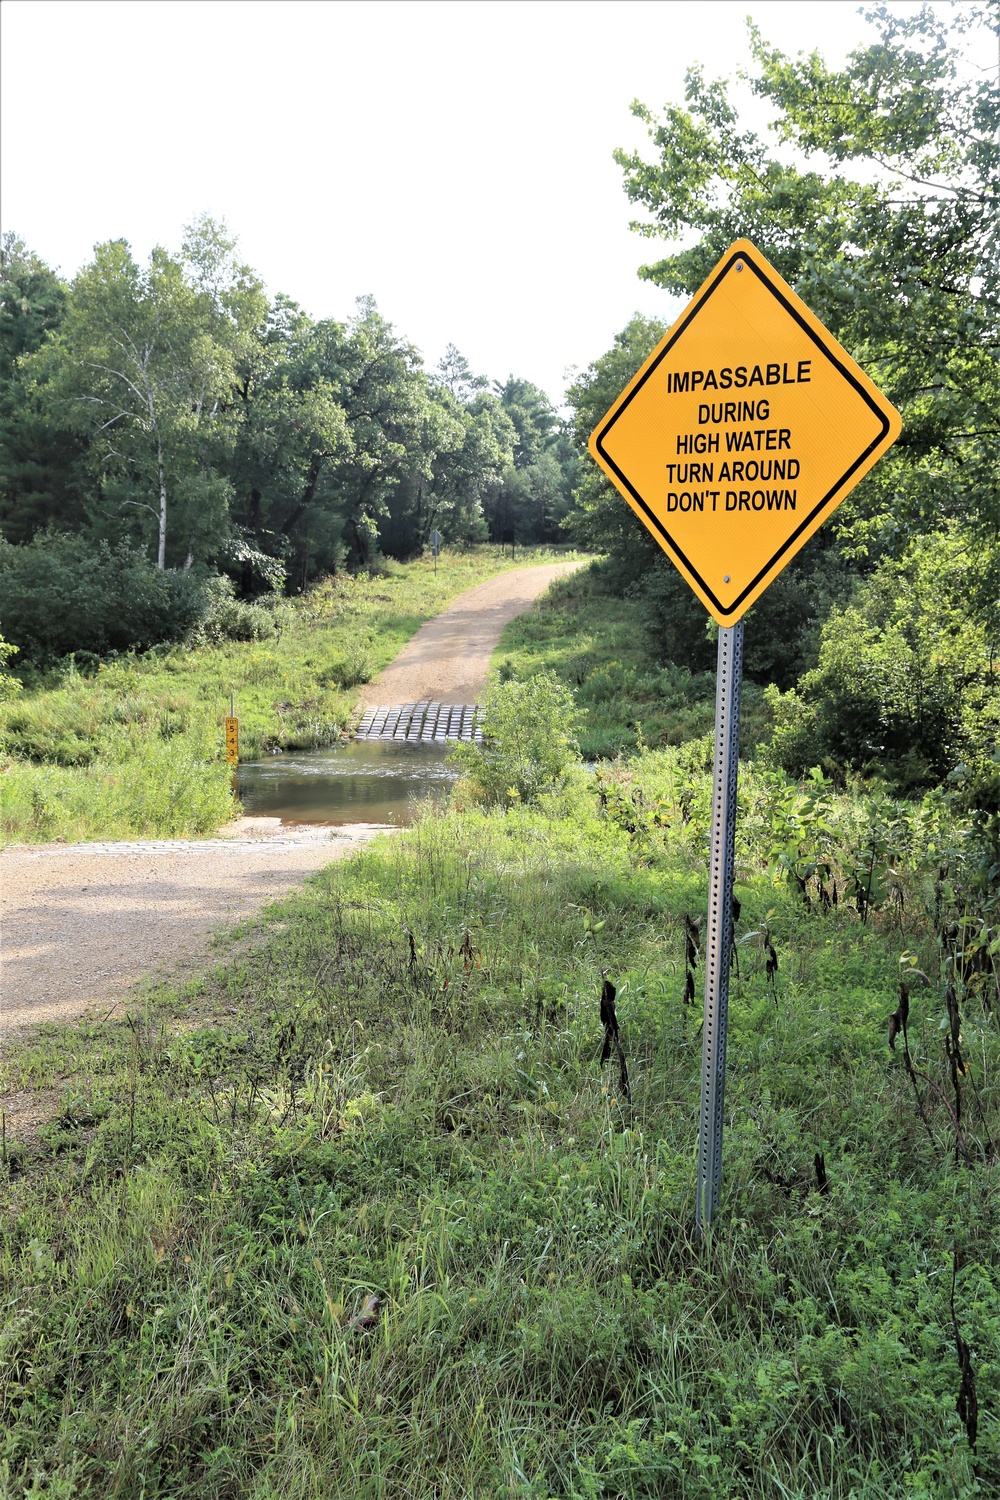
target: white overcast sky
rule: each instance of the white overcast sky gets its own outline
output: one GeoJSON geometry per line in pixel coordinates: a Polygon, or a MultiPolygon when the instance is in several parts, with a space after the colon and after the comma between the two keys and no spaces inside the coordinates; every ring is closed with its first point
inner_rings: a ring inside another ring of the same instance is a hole
{"type": "MultiPolygon", "coordinates": [[[[381,309],[433,364],[451,340],[490,377],[522,374],[561,400],[565,372],[601,354],[635,308],[668,318],[677,305],[635,276],[639,264],[658,255],[658,245],[629,232],[630,209],[611,149],[645,143],[645,133],[628,111],[634,96],[654,107],[682,98],[684,68],[700,60],[711,74],[733,76],[748,60],[744,19],[750,12],[768,40],[791,52],[816,48],[836,63],[873,33],[851,0],[366,0],[6,0],[2,7],[2,222],[68,277],[84,264],[98,241],[124,236],[143,259],[155,243],[177,248],[183,223],[202,210],[226,221],[271,291],[285,291],[315,316],[349,317],[359,294],[373,293],[381,309]]],[[[995,63],[996,39],[980,37],[980,61],[995,63]]]]}

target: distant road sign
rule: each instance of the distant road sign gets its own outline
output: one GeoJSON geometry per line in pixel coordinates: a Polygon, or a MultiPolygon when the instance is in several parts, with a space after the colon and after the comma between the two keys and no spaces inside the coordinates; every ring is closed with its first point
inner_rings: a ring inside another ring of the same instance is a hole
{"type": "Polygon", "coordinates": [[[436,553],[441,548],[442,538],[440,532],[435,529],[431,533],[429,539],[431,547],[432,547],[436,553]]]}
{"type": "Polygon", "coordinates": [[[689,305],[590,436],[590,453],[675,564],[720,626],[734,625],[901,433],[901,418],[882,393],[750,242],[740,239],[727,251],[689,305]]]}

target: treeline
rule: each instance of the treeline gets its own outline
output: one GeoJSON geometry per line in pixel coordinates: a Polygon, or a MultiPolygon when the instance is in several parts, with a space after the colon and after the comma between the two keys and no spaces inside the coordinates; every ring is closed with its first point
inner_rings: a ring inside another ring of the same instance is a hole
{"type": "MultiPolygon", "coordinates": [[[[774,111],[776,149],[740,120],[724,83],[689,72],[686,101],[657,117],[639,103],[633,110],[649,126],[651,153],[617,153],[629,199],[648,214],[642,232],[684,245],[639,274],[676,294],[692,295],[734,238],[749,236],[884,390],[903,415],[903,437],[746,616],[747,675],[766,686],[773,731],[767,755],[795,774],[819,764],[841,781],[853,772],[877,773],[905,793],[946,782],[991,829],[1000,872],[1000,90],[996,78],[958,63],[947,28],[1000,23],[1000,6],[994,1],[941,19],[927,8],[912,18],[879,11],[881,39],[832,72],[817,55],[792,61],[771,49],[751,26],[754,90],[774,111]]],[[[703,608],[592,464],[582,474],[574,533],[580,544],[609,554],[608,585],[641,598],[659,658],[703,669],[713,666],[715,649],[703,608]]],[[[580,443],[666,329],[637,315],[569,391],[580,443]]]]}
{"type": "MultiPolygon", "coordinates": [[[[449,542],[541,542],[565,539],[559,525],[571,503],[581,461],[568,432],[540,388],[513,376],[500,384],[475,374],[453,345],[434,371],[365,297],[349,321],[315,320],[285,295],[270,298],[223,225],[205,216],[188,226],[179,255],[157,248],[142,266],[123,240],[97,245],[92,262],[67,284],[14,234],[5,235],[0,256],[0,567],[6,581],[5,633],[17,640],[18,615],[38,609],[27,582],[78,567],[92,575],[129,573],[132,596],[151,594],[148,628],[138,626],[134,644],[144,643],[172,598],[181,617],[192,594],[183,576],[224,575],[245,599],[282,587],[296,592],[335,568],[369,568],[384,556],[404,560],[420,553],[434,528],[449,542]],[[144,558],[161,578],[140,582],[144,558]]],[[[31,649],[45,649],[36,621],[31,649]]]]}
{"type": "MultiPolygon", "coordinates": [[[[0,299],[0,630],[29,661],[144,646],[188,631],[208,601],[244,634],[262,626],[252,601],[301,590],[320,574],[418,555],[434,527],[450,542],[571,540],[605,556],[603,586],[640,600],[656,660],[696,672],[714,666],[714,640],[702,606],[584,452],[588,434],[664,332],[665,324],[637,315],[569,390],[573,421],[564,425],[542,392],[523,379],[490,384],[452,346],[434,372],[365,298],[350,321],[314,320],[286,296],[269,297],[223,227],[204,217],[190,226],[177,256],[159,249],[140,267],[124,242],[108,242],[68,285],[13,236],[3,242],[0,299]]],[[[752,86],[774,115],[771,141],[741,121],[724,83],[690,71],[684,104],[634,111],[648,125],[651,153],[617,153],[629,199],[647,214],[639,232],[680,244],[639,274],[676,295],[692,295],[733,239],[751,237],[903,413],[903,437],[762,597],[747,618],[746,672],[766,690],[770,760],[797,775],[818,765],[836,779],[875,774],[906,795],[945,783],[991,833],[1000,877],[1000,89],[993,74],[960,64],[950,44],[965,28],[1000,24],[1000,0],[948,14],[872,12],[881,37],[832,71],[815,55],[789,61],[751,29],[752,86]]]]}

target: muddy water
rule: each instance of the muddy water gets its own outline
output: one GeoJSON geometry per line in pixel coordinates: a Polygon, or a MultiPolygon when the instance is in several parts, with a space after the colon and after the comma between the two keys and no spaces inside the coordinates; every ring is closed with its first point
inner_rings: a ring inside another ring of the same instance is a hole
{"type": "Polygon", "coordinates": [[[335,824],[370,823],[405,825],[411,821],[415,802],[428,796],[443,798],[456,778],[456,770],[445,763],[451,746],[398,743],[390,741],[352,741],[328,750],[287,753],[240,765],[237,778],[238,794],[247,816],[280,816],[285,823],[335,824]]]}

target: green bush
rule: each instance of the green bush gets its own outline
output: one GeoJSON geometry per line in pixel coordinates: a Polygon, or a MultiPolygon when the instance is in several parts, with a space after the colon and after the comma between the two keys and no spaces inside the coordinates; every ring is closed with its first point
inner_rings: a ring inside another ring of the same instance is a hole
{"type": "Polygon", "coordinates": [[[206,611],[192,634],[199,645],[206,642],[215,643],[227,640],[249,642],[277,639],[279,631],[275,613],[264,604],[247,602],[236,598],[231,580],[223,575],[209,579],[205,585],[206,611]]]}
{"type": "Polygon", "coordinates": [[[210,834],[235,814],[231,774],[207,735],[182,737],[172,743],[157,736],[134,738],[122,732],[117,742],[107,745],[101,761],[82,755],[76,763],[40,764],[0,757],[0,844],[7,838],[46,840],[59,836],[67,839],[176,837],[210,834]]]}
{"type": "Polygon", "coordinates": [[[346,652],[334,654],[329,657],[318,674],[318,680],[325,685],[339,688],[348,689],[370,681],[375,672],[370,652],[365,643],[356,643],[348,648],[346,652]]]}
{"type": "Polygon", "coordinates": [[[902,562],[886,561],[859,588],[851,604],[833,613],[823,629],[818,663],[790,693],[767,692],[775,723],[768,759],[796,774],[817,763],[833,768],[877,772],[901,792],[937,784],[961,767],[987,771],[1000,743],[1000,673],[996,659],[1000,624],[995,613],[969,609],[975,578],[988,571],[988,561],[977,556],[969,538],[957,530],[917,540],[902,562]]]}
{"type": "Polygon", "coordinates": [[[0,703],[7,702],[14,698],[21,690],[22,685],[19,680],[7,671],[7,663],[11,657],[17,653],[18,648],[8,643],[0,635],[0,703]]]}
{"type": "MultiPolygon", "coordinates": [[[[790,688],[801,674],[816,665],[821,625],[835,605],[844,602],[851,592],[855,577],[827,538],[818,537],[784,569],[747,614],[744,653],[745,678],[759,684],[775,683],[781,688],[790,688]]],[[[682,664],[695,672],[714,670],[716,657],[715,633],[702,605],[674,567],[666,558],[659,559],[628,592],[638,605],[654,656],[661,662],[682,664]]]]}
{"type": "Polygon", "coordinates": [[[548,670],[523,680],[493,678],[486,696],[482,719],[483,745],[460,744],[450,758],[458,762],[488,805],[534,801],[540,793],[557,785],[577,753],[575,735],[577,712],[572,692],[548,670]]]}
{"type": "Polygon", "coordinates": [[[0,631],[18,646],[23,660],[42,667],[78,651],[104,656],[110,653],[145,649],[157,642],[181,639],[206,612],[208,601],[203,580],[176,570],[156,570],[142,552],[125,543],[113,548],[105,542],[94,544],[81,536],[47,532],[22,547],[0,540],[0,631]]]}

